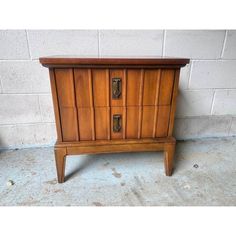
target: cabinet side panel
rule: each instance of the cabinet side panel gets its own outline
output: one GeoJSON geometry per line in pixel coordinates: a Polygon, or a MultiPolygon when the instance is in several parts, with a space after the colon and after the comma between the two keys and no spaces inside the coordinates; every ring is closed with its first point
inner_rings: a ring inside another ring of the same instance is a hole
{"type": "Polygon", "coordinates": [[[127,106],[136,106],[141,105],[140,102],[140,90],[142,74],[142,71],[137,69],[128,69],[127,72],[127,106]]]}
{"type": "Polygon", "coordinates": [[[177,97],[178,93],[179,79],[180,69],[177,69],[175,72],[175,77],[173,93],[171,104],[171,108],[170,115],[169,125],[168,136],[172,136],[174,126],[174,122],[176,107],[177,97]]]}
{"type": "Polygon", "coordinates": [[[156,93],[158,93],[159,84],[160,80],[160,70],[145,70],[144,73],[144,85],[143,90],[144,88],[143,95],[143,105],[155,105],[156,97],[156,93]]]}
{"type": "Polygon", "coordinates": [[[108,123],[110,126],[108,119],[109,112],[109,108],[105,107],[98,107],[100,108],[95,108],[95,132],[96,140],[106,140],[110,138],[110,136],[109,132],[110,128],[108,127],[108,123]]]}
{"type": "Polygon", "coordinates": [[[59,106],[61,122],[62,130],[62,137],[63,141],[78,141],[79,139],[78,126],[77,114],[77,110],[75,104],[74,78],[73,77],[73,69],[55,69],[56,83],[57,90],[58,96],[59,106]]]}
{"type": "Polygon", "coordinates": [[[74,77],[75,85],[76,99],[77,107],[90,107],[91,102],[90,99],[90,94],[89,75],[89,70],[87,69],[74,69],[74,77]]]}
{"type": "Polygon", "coordinates": [[[142,119],[142,123],[141,138],[153,137],[153,130],[155,129],[154,120],[155,110],[155,106],[144,106],[143,108],[142,119]]]}
{"type": "Polygon", "coordinates": [[[139,113],[140,111],[138,110],[142,108],[140,107],[127,107],[127,111],[126,118],[127,119],[126,124],[126,138],[138,138],[139,134],[139,113]]]}
{"type": "Polygon", "coordinates": [[[171,102],[173,88],[174,80],[175,70],[169,69],[162,69],[161,74],[160,88],[159,99],[159,105],[169,105],[171,102]]]}
{"type": "Polygon", "coordinates": [[[167,137],[168,135],[169,118],[170,114],[170,106],[160,106],[158,107],[157,116],[156,137],[167,137]]]}
{"type": "Polygon", "coordinates": [[[92,72],[92,82],[93,92],[94,106],[97,107],[105,107],[109,106],[109,74],[108,70],[104,69],[93,69],[92,72]]]}
{"type": "Polygon", "coordinates": [[[53,101],[54,112],[56,125],[57,135],[57,139],[58,141],[62,141],[62,137],[61,122],[59,108],[57,92],[56,83],[55,78],[54,69],[49,69],[50,79],[51,89],[53,101]]]}

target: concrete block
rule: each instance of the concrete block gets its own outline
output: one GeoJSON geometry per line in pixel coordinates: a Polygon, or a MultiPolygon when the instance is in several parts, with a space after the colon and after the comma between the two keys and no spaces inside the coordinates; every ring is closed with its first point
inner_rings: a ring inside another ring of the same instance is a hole
{"type": "Polygon", "coordinates": [[[3,93],[50,93],[50,85],[49,74],[47,69],[42,67],[38,61],[2,61],[0,64],[0,78],[2,85],[3,93]]]}
{"type": "Polygon", "coordinates": [[[190,87],[191,89],[208,88],[236,88],[236,61],[231,60],[233,61],[194,61],[193,63],[192,76],[191,74],[190,87]]]}
{"type": "Polygon", "coordinates": [[[0,148],[13,147],[15,147],[21,145],[21,138],[19,134],[17,132],[16,125],[0,125],[0,148]]]}
{"type": "Polygon", "coordinates": [[[26,31],[24,30],[0,30],[0,59],[29,59],[30,57],[28,49],[26,31]]]}
{"type": "Polygon", "coordinates": [[[155,30],[101,30],[100,33],[100,56],[105,57],[149,57],[162,56],[163,38],[163,31],[155,30]]]}
{"type": "Polygon", "coordinates": [[[213,106],[213,115],[236,115],[236,89],[234,90],[217,90],[216,92],[214,101],[213,106]]]}
{"type": "Polygon", "coordinates": [[[29,30],[28,32],[29,40],[29,44],[32,58],[38,58],[42,56],[61,55],[75,55],[88,57],[91,56],[98,56],[98,32],[95,30],[29,30]]]}
{"type": "Polygon", "coordinates": [[[213,101],[213,94],[214,94],[213,90],[180,90],[177,99],[177,106],[176,115],[177,117],[194,116],[210,115],[211,113],[212,99],[213,101]]]}
{"type": "Polygon", "coordinates": [[[223,54],[223,58],[228,59],[236,59],[236,30],[229,30],[227,33],[227,35],[225,47],[223,54]]]}
{"type": "Polygon", "coordinates": [[[179,87],[181,89],[186,89],[188,88],[190,73],[191,64],[186,65],[185,67],[181,68],[180,74],[179,87]]]}
{"type": "Polygon", "coordinates": [[[22,95],[0,94],[0,124],[11,124],[26,123],[39,122],[41,121],[41,117],[38,99],[38,95],[22,95]]]}
{"type": "Polygon", "coordinates": [[[53,107],[52,96],[51,94],[47,94],[43,95],[39,95],[39,101],[42,118],[42,121],[45,122],[55,122],[54,115],[53,107]]]}
{"type": "Polygon", "coordinates": [[[180,118],[176,119],[174,130],[174,134],[175,136],[178,140],[191,139],[201,138],[214,137],[226,137],[229,135],[229,131],[231,123],[232,117],[222,116],[205,116],[203,117],[196,117],[180,118]]]}
{"type": "Polygon", "coordinates": [[[224,39],[225,35],[225,31],[221,30],[167,30],[166,35],[165,47],[164,51],[166,56],[180,57],[184,57],[196,59],[215,59],[220,58],[223,46],[224,39]]]}
{"type": "Polygon", "coordinates": [[[40,123],[36,124],[29,124],[17,125],[17,130],[21,136],[21,146],[28,146],[33,145],[31,146],[44,145],[52,145],[55,143],[56,137],[56,131],[55,124],[53,123],[40,123]]]}
{"type": "Polygon", "coordinates": [[[233,116],[232,121],[229,133],[230,136],[236,136],[236,117],[234,117],[233,116]]]}

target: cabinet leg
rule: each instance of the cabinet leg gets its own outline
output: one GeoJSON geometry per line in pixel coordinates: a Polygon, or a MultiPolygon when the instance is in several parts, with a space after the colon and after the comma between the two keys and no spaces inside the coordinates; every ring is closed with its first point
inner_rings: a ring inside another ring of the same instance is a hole
{"type": "Polygon", "coordinates": [[[55,154],[55,158],[56,166],[57,171],[58,183],[63,183],[64,181],[65,172],[66,156],[66,148],[55,148],[54,150],[55,154]]]}
{"type": "Polygon", "coordinates": [[[175,148],[175,143],[170,143],[172,144],[166,144],[164,152],[164,163],[166,176],[170,176],[172,175],[173,167],[174,156],[175,148]]]}

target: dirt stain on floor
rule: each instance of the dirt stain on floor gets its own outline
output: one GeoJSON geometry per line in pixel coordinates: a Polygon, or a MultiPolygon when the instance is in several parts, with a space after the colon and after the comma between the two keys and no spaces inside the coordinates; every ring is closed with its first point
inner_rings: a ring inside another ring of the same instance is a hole
{"type": "Polygon", "coordinates": [[[44,182],[46,184],[54,185],[57,184],[57,180],[55,179],[52,180],[44,182]]]}
{"type": "Polygon", "coordinates": [[[125,183],[123,182],[119,185],[124,186],[125,186],[125,183]]]}
{"type": "Polygon", "coordinates": [[[135,189],[133,188],[131,188],[132,193],[134,194],[141,205],[144,205],[144,200],[140,193],[135,189]]]}
{"type": "Polygon", "coordinates": [[[111,163],[107,162],[103,164],[105,165],[103,166],[107,166],[111,163]]]}
{"type": "Polygon", "coordinates": [[[64,194],[65,191],[61,189],[58,189],[54,190],[54,193],[62,193],[63,192],[64,194]]]}
{"type": "Polygon", "coordinates": [[[112,168],[113,173],[112,174],[113,176],[117,178],[121,178],[122,174],[117,172],[115,168],[112,168]]]}
{"type": "Polygon", "coordinates": [[[93,202],[93,205],[98,206],[103,206],[103,204],[99,202],[93,202]]]}

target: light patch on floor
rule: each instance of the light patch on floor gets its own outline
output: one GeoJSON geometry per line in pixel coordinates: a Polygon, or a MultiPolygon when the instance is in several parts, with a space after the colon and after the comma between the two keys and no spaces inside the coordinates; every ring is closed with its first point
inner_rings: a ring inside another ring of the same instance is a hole
{"type": "Polygon", "coordinates": [[[1,151],[0,156],[0,206],[7,206],[119,206],[189,206],[236,205],[236,138],[218,139],[179,142],[177,146],[175,158],[175,170],[172,177],[166,177],[164,174],[163,153],[159,152],[155,153],[133,153],[97,155],[70,156],[67,158],[66,173],[66,182],[63,184],[57,184],[53,148],[36,148],[16,150],[1,151]],[[13,185],[9,183],[9,179],[13,181],[13,185]]]}

